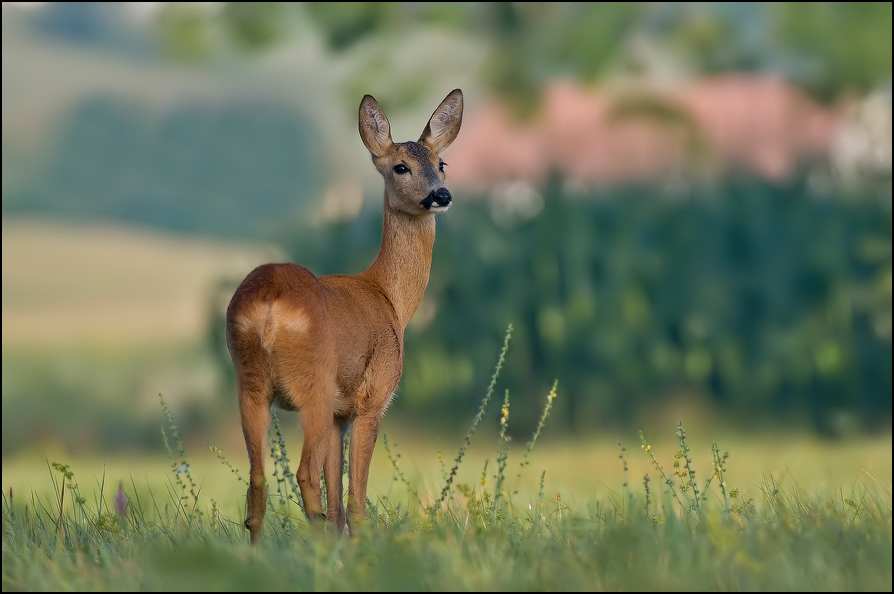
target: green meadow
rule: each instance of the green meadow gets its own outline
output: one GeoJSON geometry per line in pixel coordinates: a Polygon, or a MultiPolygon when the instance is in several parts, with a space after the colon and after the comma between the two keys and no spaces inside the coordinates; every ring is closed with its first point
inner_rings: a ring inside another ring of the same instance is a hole
{"type": "MultiPolygon", "coordinates": [[[[386,432],[381,436],[368,497],[368,518],[353,538],[306,524],[294,480],[295,458],[277,419],[272,432],[268,482],[270,499],[261,547],[254,551],[248,543],[241,507],[246,473],[235,445],[229,453],[210,443],[205,453],[191,456],[164,401],[161,429],[168,458],[61,461],[50,459],[3,463],[3,590],[56,590],[414,590],[712,590],[889,591],[891,586],[891,490],[889,478],[869,470],[891,468],[891,438],[842,447],[738,436],[728,451],[722,439],[704,448],[703,437],[690,437],[682,422],[671,428],[672,438],[605,441],[539,444],[536,432],[526,444],[512,444],[503,430],[512,417],[504,399],[499,430],[479,428],[490,390],[464,438],[456,439],[455,449],[433,451],[421,440],[400,444],[386,432]],[[128,497],[126,507],[115,506],[118,491],[128,497]],[[479,434],[490,447],[472,446],[479,434]]],[[[544,423],[547,418],[554,391],[544,399],[544,423]]]]}

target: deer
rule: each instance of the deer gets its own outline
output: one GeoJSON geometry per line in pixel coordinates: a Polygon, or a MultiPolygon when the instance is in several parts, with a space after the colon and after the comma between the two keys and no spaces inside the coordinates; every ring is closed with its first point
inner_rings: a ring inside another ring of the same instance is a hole
{"type": "Polygon", "coordinates": [[[392,142],[390,122],[374,96],[364,95],[359,108],[359,134],[384,182],[383,232],[379,254],[367,269],[359,273],[318,276],[298,263],[264,263],[249,273],[235,291],[226,310],[226,340],[235,373],[241,424],[250,465],[245,522],[252,545],[259,546],[268,495],[264,471],[266,443],[272,406],[298,412],[303,433],[303,444],[296,478],[308,523],[312,526],[334,526],[340,535],[346,526],[353,537],[366,516],[366,497],[370,467],[381,421],[397,389],[403,370],[405,328],[422,300],[430,275],[437,214],[448,211],[453,197],[445,186],[445,164],[439,155],[453,143],[462,125],[463,91],[454,88],[433,113],[417,141],[392,142]],[[344,444],[349,437],[347,516],[343,500],[344,444]],[[327,509],[323,512],[321,470],[325,482],[327,509]]]}

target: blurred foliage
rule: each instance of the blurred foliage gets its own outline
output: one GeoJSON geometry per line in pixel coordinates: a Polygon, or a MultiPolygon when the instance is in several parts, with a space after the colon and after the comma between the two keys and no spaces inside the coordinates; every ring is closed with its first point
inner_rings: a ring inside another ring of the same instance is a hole
{"type": "MultiPolygon", "coordinates": [[[[378,33],[383,34],[387,31],[389,24],[401,18],[403,12],[397,3],[363,2],[310,2],[304,3],[308,13],[323,27],[323,34],[329,46],[335,50],[342,50],[371,34],[378,33]]],[[[425,11],[427,6],[440,3],[413,3],[413,6],[407,6],[408,11],[418,13],[425,11]]]]}
{"type": "Polygon", "coordinates": [[[160,8],[156,21],[156,28],[162,45],[168,56],[176,60],[193,61],[208,58],[222,46],[228,47],[227,41],[238,50],[249,53],[265,49],[287,37],[287,26],[284,18],[289,3],[275,2],[224,2],[219,6],[206,3],[188,2],[167,2],[160,8]]]}
{"type": "MultiPolygon", "coordinates": [[[[225,3],[222,13],[228,35],[239,46],[259,50],[288,38],[288,30],[283,24],[287,11],[300,20],[308,17],[321,31],[331,52],[346,53],[370,38],[392,38],[396,44],[410,32],[424,26],[445,28],[458,36],[485,40],[490,51],[478,76],[481,85],[514,101],[522,114],[533,111],[542,85],[559,76],[592,83],[616,74],[705,74],[732,71],[774,71],[822,101],[835,101],[853,93],[862,94],[891,82],[892,3],[868,2],[732,2],[675,3],[671,2],[478,2],[427,3],[405,2],[311,2],[299,3],[225,3]]],[[[353,78],[363,79],[363,72],[354,72],[353,78]]],[[[394,68],[393,76],[399,77],[402,69],[394,68]]],[[[364,45],[364,52],[378,50],[364,45]]],[[[189,8],[171,7],[188,12],[189,8]]]]}
{"type": "Polygon", "coordinates": [[[392,51],[418,31],[437,29],[450,32],[455,38],[484,43],[487,54],[475,76],[479,86],[513,101],[523,115],[534,110],[542,85],[560,76],[590,83],[621,75],[693,76],[730,71],[760,71],[776,73],[823,101],[831,102],[891,84],[892,3],[876,2],[444,2],[277,2],[161,3],[151,20],[151,29],[138,27],[124,15],[123,3],[51,2],[35,18],[35,28],[48,35],[136,55],[165,54],[175,59],[202,60],[241,51],[258,55],[311,31],[318,32],[332,56],[348,55],[358,49],[368,57],[344,68],[348,83],[368,87],[368,61],[389,63],[389,84],[402,86],[401,77],[419,77],[419,73],[395,63],[392,51]],[[364,43],[372,39],[388,39],[386,45],[364,43]]]}
{"type": "MultiPolygon", "coordinates": [[[[509,322],[516,328],[502,378],[515,397],[514,420],[519,431],[529,431],[553,379],[560,381],[556,423],[583,432],[595,426],[631,422],[645,410],[680,393],[689,393],[745,422],[809,425],[826,436],[889,425],[891,410],[891,211],[876,199],[858,196],[819,199],[803,179],[779,186],[755,179],[731,178],[716,187],[668,192],[656,187],[627,187],[570,196],[556,179],[542,192],[543,208],[537,215],[506,216],[486,201],[464,198],[439,223],[431,280],[422,307],[407,330],[405,374],[399,392],[402,412],[450,421],[467,416],[487,382],[500,341],[509,322]]],[[[318,274],[360,272],[372,261],[381,241],[381,209],[372,207],[359,218],[290,234],[290,257],[318,274]]]]}
{"type": "Polygon", "coordinates": [[[537,92],[547,78],[564,75],[590,81],[603,74],[615,59],[641,8],[635,3],[613,3],[535,2],[519,3],[495,2],[414,3],[337,3],[311,2],[306,4],[308,12],[322,29],[331,49],[337,52],[349,50],[368,36],[381,35],[400,35],[418,25],[440,25],[460,35],[483,37],[492,48],[480,75],[483,83],[499,94],[512,99],[523,115],[536,107],[537,92]]]}
{"type": "Polygon", "coordinates": [[[881,85],[890,84],[892,66],[890,44],[892,29],[891,3],[877,2],[774,2],[770,3],[738,2],[716,2],[712,3],[656,3],[646,10],[647,30],[699,73],[761,70],[777,72],[822,102],[833,102],[852,94],[864,94],[881,85]]]}
{"type": "Polygon", "coordinates": [[[228,29],[244,48],[251,49],[263,47],[280,38],[283,34],[283,24],[282,20],[283,2],[226,2],[223,7],[221,16],[228,29]]]}
{"type": "Polygon", "coordinates": [[[164,5],[158,16],[158,28],[161,44],[167,56],[174,59],[187,60],[194,60],[206,57],[210,54],[212,44],[211,40],[212,36],[207,17],[207,11],[195,3],[183,2],[169,2],[164,5]]]}
{"type": "Polygon", "coordinates": [[[829,101],[851,93],[863,94],[882,84],[891,85],[892,59],[891,43],[892,35],[892,4],[888,2],[780,2],[769,4],[777,14],[774,40],[781,53],[793,63],[787,71],[793,81],[812,92],[813,96],[829,101]]]}

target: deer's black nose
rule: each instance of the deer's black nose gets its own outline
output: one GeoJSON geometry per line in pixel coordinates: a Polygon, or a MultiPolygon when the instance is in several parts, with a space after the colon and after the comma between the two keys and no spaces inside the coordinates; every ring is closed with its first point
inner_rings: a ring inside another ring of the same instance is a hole
{"type": "Polygon", "coordinates": [[[452,200],[452,197],[449,191],[445,188],[441,188],[435,192],[434,195],[435,202],[440,206],[446,206],[450,204],[452,200]]]}
{"type": "Polygon", "coordinates": [[[430,193],[428,197],[421,202],[421,205],[428,210],[430,210],[434,207],[444,208],[450,205],[452,201],[452,197],[450,193],[446,188],[443,187],[430,193]]]}

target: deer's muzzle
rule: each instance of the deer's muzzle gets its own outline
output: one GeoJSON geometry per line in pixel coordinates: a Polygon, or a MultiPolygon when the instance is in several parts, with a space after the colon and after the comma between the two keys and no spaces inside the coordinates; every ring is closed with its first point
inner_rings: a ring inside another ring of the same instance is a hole
{"type": "Polygon", "coordinates": [[[452,197],[450,192],[444,187],[432,192],[423,200],[419,203],[427,210],[434,212],[445,212],[452,202],[452,197]]]}

